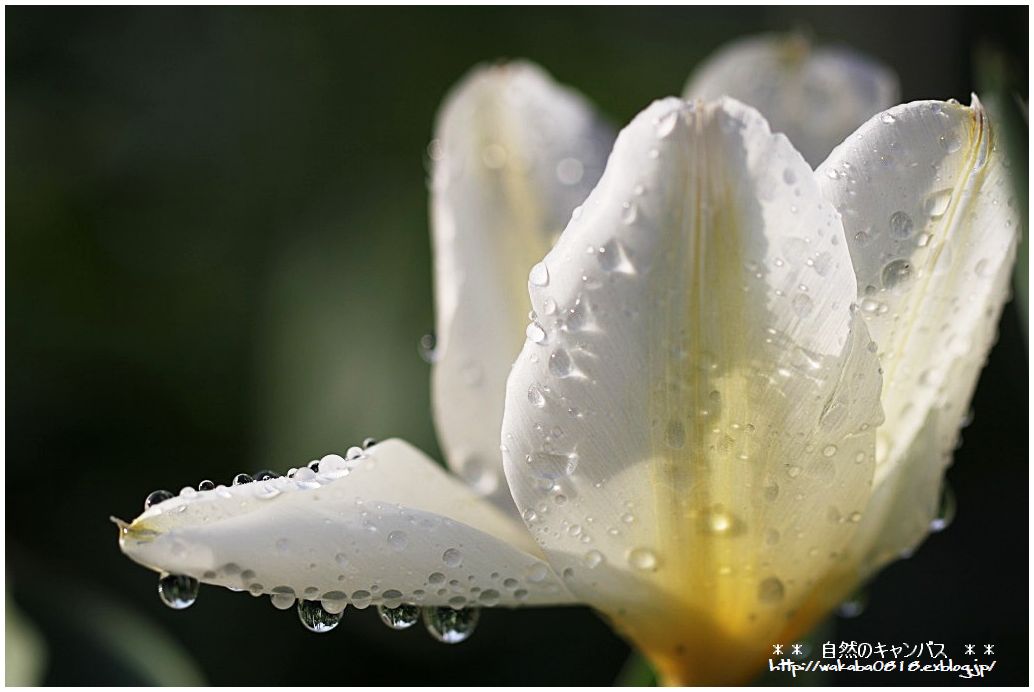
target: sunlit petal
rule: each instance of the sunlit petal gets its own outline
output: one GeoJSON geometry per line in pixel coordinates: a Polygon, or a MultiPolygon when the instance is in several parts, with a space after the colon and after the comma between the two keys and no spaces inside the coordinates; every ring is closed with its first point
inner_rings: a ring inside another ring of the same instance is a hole
{"type": "Polygon", "coordinates": [[[971,108],[951,102],[919,102],[898,106],[870,120],[835,151],[815,174],[825,195],[840,210],[858,282],[860,310],[879,349],[884,374],[883,405],[888,419],[878,432],[877,489],[860,538],[868,573],[913,547],[926,535],[937,510],[943,472],[948,465],[979,374],[996,335],[996,327],[1008,288],[1018,237],[1019,217],[1004,158],[986,113],[976,100],[971,108]]]}
{"type": "Polygon", "coordinates": [[[730,99],[696,105],[670,99],[652,104],[620,134],[602,180],[544,261],[551,282],[530,287],[538,328],[522,350],[509,379],[503,433],[507,478],[527,525],[575,594],[603,611],[674,680],[733,681],[750,672],[772,643],[800,634],[826,610],[824,576],[840,560],[868,499],[873,465],[874,430],[880,421],[878,363],[863,322],[851,312],[856,284],[836,211],[821,200],[811,168],[782,135],[773,135],[758,112],[730,99]]]}
{"type": "Polygon", "coordinates": [[[728,95],[755,107],[768,119],[773,131],[783,132],[813,166],[821,162],[837,144],[873,114],[894,104],[899,96],[897,79],[891,70],[867,57],[842,47],[814,47],[802,35],[759,35],[738,41],[723,48],[698,68],[691,77],[684,91],[686,97],[710,99],[728,95]]]}
{"type": "Polygon", "coordinates": [[[151,507],[122,531],[120,545],[129,558],[158,571],[191,576],[201,581],[259,594],[279,594],[328,603],[333,606],[410,603],[424,605],[537,605],[570,602],[571,597],[520,526],[414,448],[399,440],[388,440],[369,449],[359,458],[323,457],[318,474],[304,467],[296,475],[200,492],[191,491],[151,507]]]}
{"type": "Polygon", "coordinates": [[[580,95],[555,83],[542,69],[525,62],[475,69],[448,97],[439,117],[431,153],[433,160],[432,216],[438,341],[433,376],[434,413],[441,444],[450,466],[482,494],[504,507],[513,507],[502,473],[499,440],[506,376],[524,338],[530,304],[527,297],[528,271],[540,260],[600,175],[614,136],[580,95]]]}

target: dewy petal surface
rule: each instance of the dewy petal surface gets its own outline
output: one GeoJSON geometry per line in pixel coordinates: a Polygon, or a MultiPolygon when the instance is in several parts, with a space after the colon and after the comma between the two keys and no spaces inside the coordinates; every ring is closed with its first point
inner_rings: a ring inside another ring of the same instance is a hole
{"type": "Polygon", "coordinates": [[[758,112],[731,99],[696,105],[669,98],[652,104],[620,134],[601,181],[544,262],[552,278],[548,286],[530,286],[541,339],[529,338],[510,375],[503,431],[504,459],[511,491],[532,533],[576,595],[604,612],[651,657],[670,681],[734,682],[751,675],[774,641],[791,641],[826,611],[824,576],[839,562],[868,498],[874,461],[874,430],[881,420],[877,356],[860,318],[851,313],[856,284],[837,213],[821,200],[812,170],[782,135],[773,135],[758,112]]]}
{"type": "Polygon", "coordinates": [[[120,545],[133,560],[158,571],[192,576],[203,582],[252,592],[285,594],[338,606],[404,602],[422,605],[541,605],[571,602],[571,597],[522,527],[402,440],[388,440],[368,449],[361,458],[347,461],[335,456],[323,457],[318,474],[305,467],[292,478],[284,477],[200,492],[192,490],[150,508],[121,532],[120,545]]]}
{"type": "MultiPolygon", "coordinates": [[[[525,62],[476,69],[449,95],[440,114],[433,146],[432,216],[438,341],[432,383],[435,418],[440,441],[450,467],[481,493],[502,507],[514,507],[502,473],[499,442],[506,377],[524,339],[530,305],[527,295],[530,268],[541,259],[600,176],[614,133],[596,117],[590,105],[578,94],[555,83],[541,68],[525,62]]],[[[548,276],[534,275],[536,281],[548,281],[548,276]]]]}
{"type": "Polygon", "coordinates": [[[878,347],[884,374],[883,403],[887,422],[878,430],[876,491],[857,540],[866,575],[903,552],[911,551],[927,534],[938,507],[942,481],[981,369],[994,340],[1015,256],[1020,220],[1004,158],[986,113],[976,101],[971,108],[952,102],[926,101],[897,106],[871,119],[832,153],[815,175],[826,197],[840,210],[857,277],[860,310],[878,347]]]}
{"type": "Polygon", "coordinates": [[[803,36],[770,34],[742,39],[723,48],[697,68],[686,85],[684,97],[712,99],[726,94],[757,108],[768,120],[773,131],[783,132],[812,165],[818,165],[835,146],[873,114],[896,103],[899,89],[896,76],[890,69],[859,53],[840,47],[814,47],[803,36]]]}

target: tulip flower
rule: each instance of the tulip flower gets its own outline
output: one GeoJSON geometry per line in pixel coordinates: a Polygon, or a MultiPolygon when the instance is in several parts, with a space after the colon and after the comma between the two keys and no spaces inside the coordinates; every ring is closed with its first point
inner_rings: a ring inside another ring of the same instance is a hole
{"type": "Polygon", "coordinates": [[[683,95],[686,99],[711,99],[730,96],[756,108],[765,116],[773,130],[785,133],[805,159],[814,166],[822,162],[836,145],[875,113],[885,110],[898,102],[899,87],[895,73],[871,58],[844,47],[816,47],[801,34],[766,34],[733,41],[720,49],[697,68],[687,83],[683,95]]]}
{"type": "Polygon", "coordinates": [[[163,597],[174,607],[190,603],[199,581],[270,596],[279,608],[299,602],[299,617],[316,632],[333,628],[345,607],[377,605],[389,626],[409,626],[421,607],[427,628],[442,641],[461,641],[472,630],[478,608],[588,604],[645,654],[669,684],[749,681],[776,643],[803,636],[887,561],[915,548],[935,523],[942,478],[1004,301],[1017,240],[1017,214],[996,136],[981,105],[926,101],[896,106],[868,120],[816,169],[757,110],[731,98],[656,101],[633,119],[610,148],[610,132],[583,100],[527,64],[478,69],[451,95],[438,123],[432,194],[439,344],[433,382],[437,425],[453,476],[401,439],[371,444],[279,477],[156,497],[141,516],[120,528],[120,544],[128,557],[163,574],[163,597]]]}

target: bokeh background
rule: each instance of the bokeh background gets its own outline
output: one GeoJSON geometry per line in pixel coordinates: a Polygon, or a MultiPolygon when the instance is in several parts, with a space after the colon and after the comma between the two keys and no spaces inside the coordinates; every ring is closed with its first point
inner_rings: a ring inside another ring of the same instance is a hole
{"type": "MultiPolygon", "coordinates": [[[[588,609],[488,611],[472,640],[455,648],[434,643],[419,627],[398,634],[381,626],[374,611],[350,610],[335,632],[318,637],[264,600],[204,586],[195,607],[176,613],[158,602],[155,576],[121,557],[108,515],[135,516],[146,494],[267,467],[282,469],[371,437],[401,436],[438,455],[429,404],[429,367],[418,355],[417,340],[433,326],[425,151],[440,98],[474,63],[506,57],[530,57],[588,96],[619,125],[658,96],[679,93],[693,66],[729,39],[758,31],[796,29],[870,53],[899,71],[904,99],[967,97],[994,80],[1027,98],[1028,9],[950,7],[847,9],[566,8],[73,9],[18,7],[6,13],[7,377],[6,552],[8,671],[43,684],[610,684],[624,664],[628,648],[588,609]]],[[[954,525],[878,577],[863,615],[831,624],[838,640],[879,641],[995,644],[997,668],[983,683],[1026,684],[1028,665],[1028,362],[1020,311],[1011,303],[974,402],[975,417],[949,474],[960,507],[954,525]]],[[[959,678],[844,675],[832,683],[957,684],[959,678]]]]}

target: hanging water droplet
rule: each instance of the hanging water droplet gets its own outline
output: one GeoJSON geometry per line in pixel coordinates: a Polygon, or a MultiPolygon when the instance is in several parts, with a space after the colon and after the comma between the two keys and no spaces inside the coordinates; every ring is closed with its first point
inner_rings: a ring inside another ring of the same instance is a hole
{"type": "Polygon", "coordinates": [[[634,548],[628,551],[627,559],[630,565],[635,569],[643,571],[652,571],[656,570],[658,562],[657,558],[654,552],[647,548],[634,548]]]}
{"type": "Polygon", "coordinates": [[[781,580],[775,577],[769,577],[760,582],[758,590],[758,597],[761,602],[766,603],[777,603],[783,599],[785,595],[785,588],[781,580]]]}
{"type": "Polygon", "coordinates": [[[448,607],[428,607],[423,609],[423,621],[428,632],[438,641],[449,644],[455,644],[465,641],[472,634],[476,627],[480,616],[480,610],[476,608],[465,608],[455,609],[448,607]]]}
{"type": "Polygon", "coordinates": [[[292,592],[275,592],[270,595],[271,604],[276,608],[280,610],[286,610],[292,607],[295,603],[295,597],[292,592]]]}
{"type": "Polygon", "coordinates": [[[437,361],[436,345],[437,343],[435,334],[431,333],[427,333],[420,337],[418,344],[418,351],[422,359],[428,363],[433,363],[437,361]]]}
{"type": "Polygon", "coordinates": [[[864,590],[860,590],[839,605],[838,610],[838,614],[844,618],[853,618],[857,617],[863,613],[868,604],[868,595],[864,590]]]}
{"type": "Polygon", "coordinates": [[[891,237],[897,240],[903,240],[908,238],[913,233],[914,225],[912,218],[903,211],[897,211],[892,214],[889,220],[889,232],[891,237]]]}
{"type": "Polygon", "coordinates": [[[243,473],[239,473],[233,478],[232,485],[236,486],[254,482],[254,479],[249,474],[243,473]]]}
{"type": "Polygon", "coordinates": [[[317,601],[300,600],[297,606],[297,610],[300,621],[308,630],[317,633],[323,633],[328,632],[336,627],[342,619],[343,612],[330,613],[317,601]]]}
{"type": "Polygon", "coordinates": [[[380,604],[377,608],[378,613],[382,622],[390,628],[394,630],[402,630],[407,629],[416,623],[420,617],[420,608],[416,606],[407,604],[402,604],[392,609],[380,604]]]}
{"type": "Polygon", "coordinates": [[[908,260],[902,259],[897,259],[890,262],[883,268],[882,275],[882,282],[884,287],[888,289],[893,289],[907,282],[912,276],[913,270],[912,265],[908,260]]]}
{"type": "Polygon", "coordinates": [[[146,510],[151,507],[174,497],[172,492],[165,490],[155,490],[146,497],[144,503],[144,509],[146,510]]]}
{"type": "Polygon", "coordinates": [[[199,591],[200,581],[192,577],[183,575],[164,574],[158,581],[158,593],[161,600],[166,606],[178,610],[184,609],[192,605],[196,600],[199,591]]]}
{"type": "Polygon", "coordinates": [[[534,265],[530,271],[528,280],[531,285],[543,287],[548,285],[549,281],[549,274],[548,269],[544,263],[540,262],[534,265]]]}
{"type": "Polygon", "coordinates": [[[937,514],[930,523],[930,529],[933,533],[942,531],[948,527],[954,519],[956,512],[956,502],[954,493],[949,485],[945,482],[942,488],[937,514]]]}

